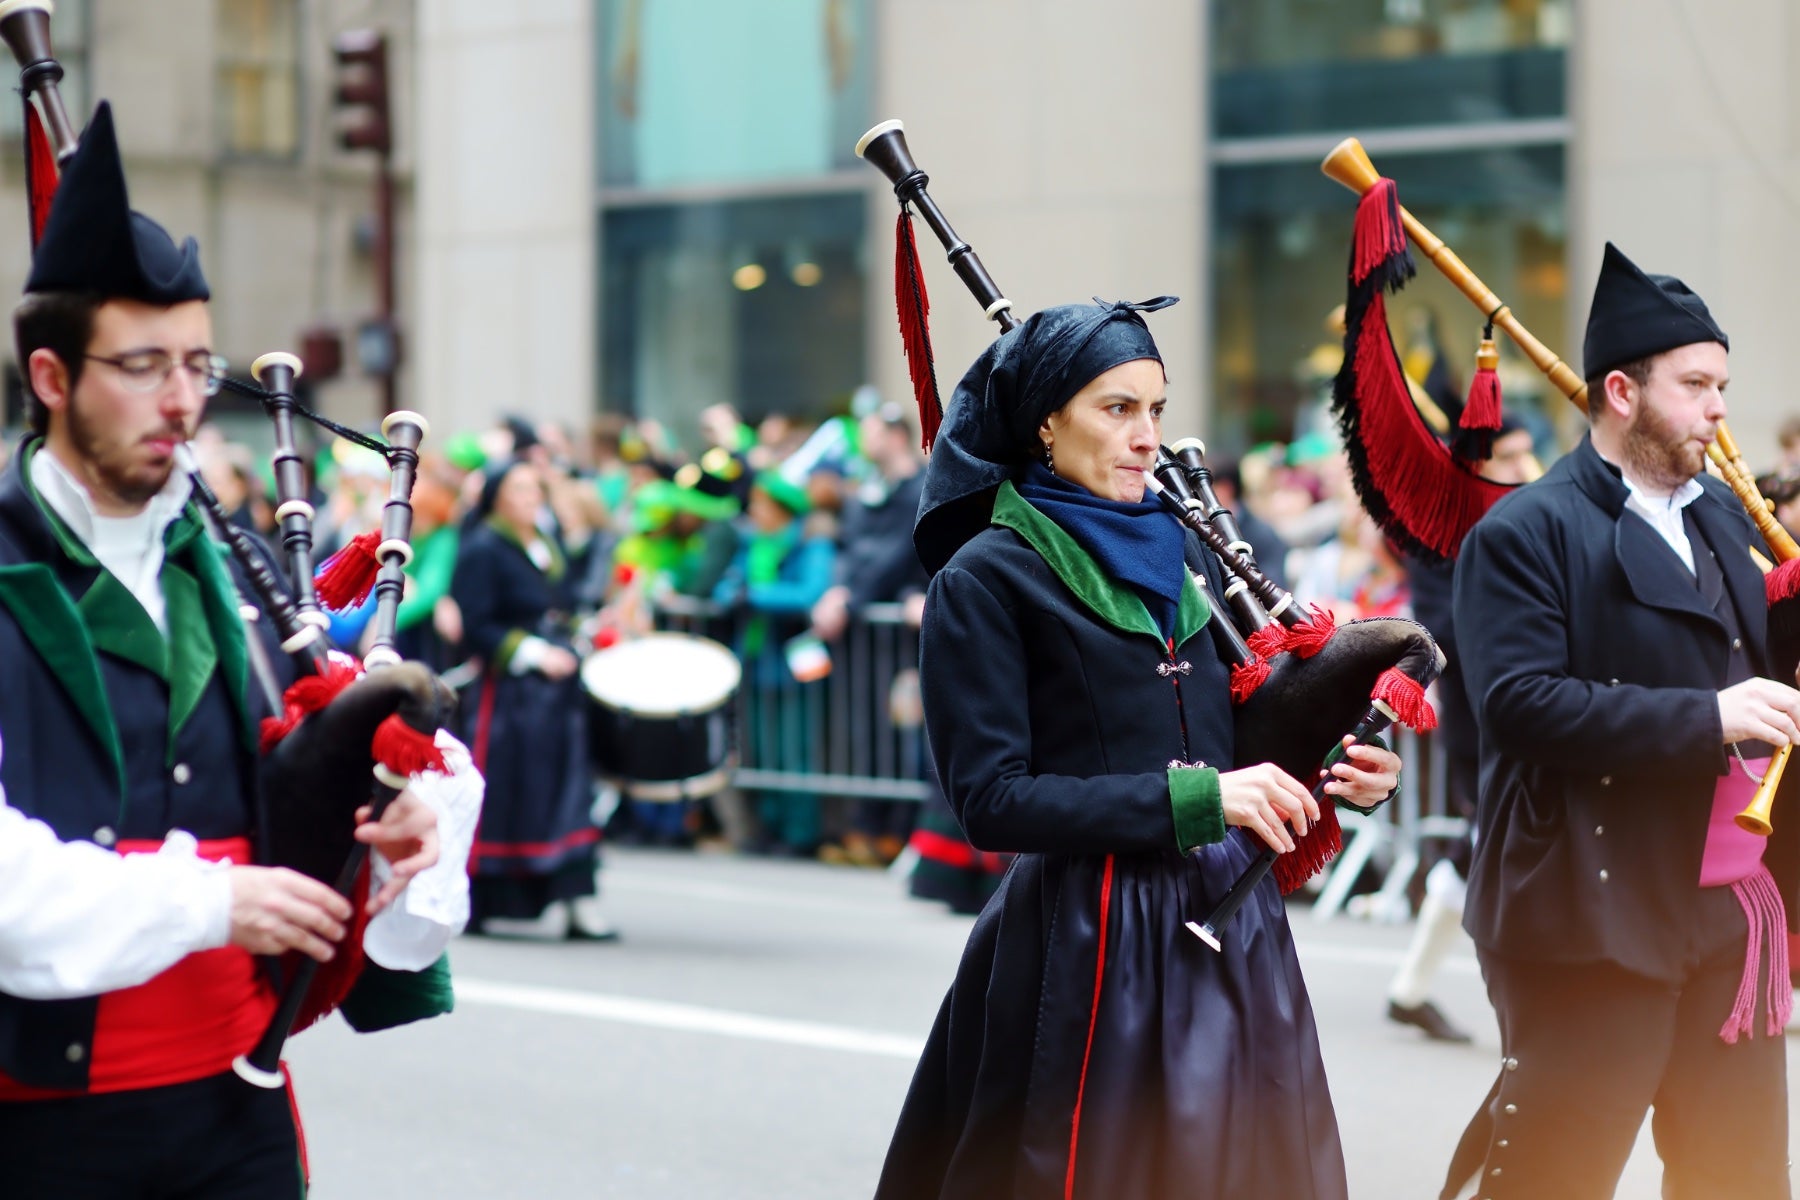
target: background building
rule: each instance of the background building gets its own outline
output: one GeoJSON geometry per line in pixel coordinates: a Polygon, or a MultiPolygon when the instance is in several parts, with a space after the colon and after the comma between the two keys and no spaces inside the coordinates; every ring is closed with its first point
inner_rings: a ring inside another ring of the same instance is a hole
{"type": "MultiPolygon", "coordinates": [[[[1784,66],[1800,48],[1800,16],[1777,0],[1752,0],[1701,16],[1692,0],[1647,7],[1617,0],[1212,0],[1204,5],[1056,0],[522,0],[502,6],[463,0],[61,0],[56,35],[79,113],[102,93],[115,101],[136,203],[205,245],[222,348],[240,364],[320,323],[346,332],[346,371],[316,394],[338,416],[373,418],[379,391],[357,366],[353,329],[373,307],[371,161],[335,147],[329,39],[342,29],[378,25],[392,37],[400,201],[401,400],[458,429],[519,408],[579,423],[600,407],[654,416],[691,439],[693,414],[712,401],[813,416],[841,410],[860,382],[901,398],[908,390],[892,316],[892,193],[849,149],[877,119],[901,117],[936,198],[1022,311],[1072,299],[1180,294],[1184,303],[1156,319],[1171,371],[1171,431],[1201,430],[1228,450],[1306,430],[1334,361],[1326,317],[1341,298],[1354,198],[1318,173],[1317,162],[1342,135],[1357,134],[1407,202],[1550,345],[1576,362],[1588,291],[1607,238],[1651,268],[1680,274],[1706,295],[1734,338],[1734,425],[1756,461],[1773,459],[1772,430],[1789,409],[1782,378],[1788,269],[1800,264],[1800,100],[1784,66]]],[[[1395,335],[1414,366],[1435,357],[1465,386],[1482,318],[1428,266],[1394,306],[1395,335]]],[[[921,228],[942,391],[992,334],[921,228]]],[[[1510,404],[1537,405],[1568,439],[1580,422],[1516,355],[1502,367],[1510,404]]],[[[21,168],[0,154],[0,218],[22,232],[21,168]]],[[[0,240],[0,287],[24,278],[23,234],[0,240]]]]}
{"type": "MultiPolygon", "coordinates": [[[[54,47],[68,74],[62,87],[74,122],[84,123],[98,97],[112,100],[133,206],[155,216],[178,238],[191,233],[202,243],[202,262],[215,296],[213,315],[216,345],[241,368],[269,349],[298,349],[303,328],[322,324],[342,331],[345,341],[343,374],[316,382],[314,400],[355,420],[376,414],[378,387],[355,363],[354,328],[374,308],[372,156],[339,150],[333,134],[331,38],[346,29],[375,24],[393,30],[392,76],[399,96],[410,94],[413,4],[402,0],[170,0],[151,5],[125,0],[57,0],[53,22],[54,47]]],[[[21,115],[16,103],[0,106],[6,149],[0,159],[0,289],[16,296],[29,267],[21,153],[16,146],[21,115]]],[[[403,215],[411,154],[411,104],[398,104],[403,215]]],[[[233,401],[221,396],[214,411],[258,441],[259,421],[233,421],[233,401]]],[[[8,413],[17,418],[18,383],[7,337],[8,413]]]]}

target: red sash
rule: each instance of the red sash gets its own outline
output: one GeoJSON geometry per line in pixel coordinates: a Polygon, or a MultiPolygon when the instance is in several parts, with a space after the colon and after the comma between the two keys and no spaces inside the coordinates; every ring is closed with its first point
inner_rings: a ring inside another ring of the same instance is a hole
{"type": "MultiPolygon", "coordinates": [[[[90,1053],[89,1093],[144,1089],[192,1081],[229,1070],[233,1059],[253,1047],[278,1003],[271,986],[248,951],[230,946],[191,954],[145,984],[101,995],[90,1053]]],[[[197,854],[208,861],[252,862],[248,838],[200,841],[197,854]]],[[[0,1101],[32,1100],[79,1094],[28,1087],[0,1074],[0,1101]]],[[[118,845],[119,853],[155,853],[159,842],[129,841],[118,845]]]]}

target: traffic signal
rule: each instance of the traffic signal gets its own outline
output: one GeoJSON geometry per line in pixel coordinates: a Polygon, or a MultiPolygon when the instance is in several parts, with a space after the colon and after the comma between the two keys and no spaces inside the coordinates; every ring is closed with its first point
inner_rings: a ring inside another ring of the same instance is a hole
{"type": "Polygon", "coordinates": [[[391,151],[392,143],[387,68],[387,39],[384,33],[372,30],[357,30],[342,33],[333,40],[332,51],[337,70],[335,97],[337,107],[349,118],[337,128],[339,145],[347,150],[373,150],[386,157],[391,151]]]}

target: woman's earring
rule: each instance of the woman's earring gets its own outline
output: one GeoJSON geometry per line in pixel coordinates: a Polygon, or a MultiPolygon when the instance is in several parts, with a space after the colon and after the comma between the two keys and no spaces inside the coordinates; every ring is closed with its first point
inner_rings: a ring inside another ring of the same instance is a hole
{"type": "Polygon", "coordinates": [[[1053,475],[1055,474],[1054,464],[1050,445],[1045,444],[1043,450],[1043,459],[1044,465],[1049,472],[1053,475]]]}

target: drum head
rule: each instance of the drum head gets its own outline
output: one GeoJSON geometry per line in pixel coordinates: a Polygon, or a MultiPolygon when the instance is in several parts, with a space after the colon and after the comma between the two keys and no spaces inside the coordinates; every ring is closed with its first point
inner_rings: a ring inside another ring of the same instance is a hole
{"type": "Polygon", "coordinates": [[[727,647],[707,639],[676,633],[657,633],[621,643],[589,656],[582,665],[581,676],[585,690],[595,702],[617,710],[645,716],[668,716],[712,710],[727,701],[740,685],[742,669],[737,657],[727,647]]]}

